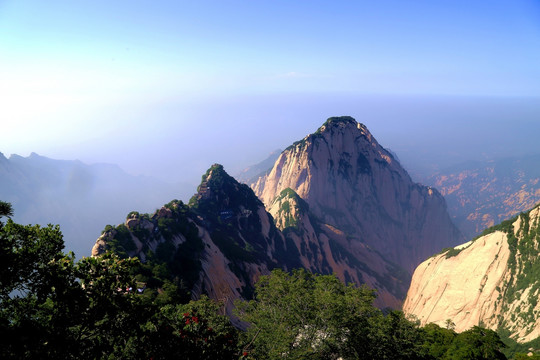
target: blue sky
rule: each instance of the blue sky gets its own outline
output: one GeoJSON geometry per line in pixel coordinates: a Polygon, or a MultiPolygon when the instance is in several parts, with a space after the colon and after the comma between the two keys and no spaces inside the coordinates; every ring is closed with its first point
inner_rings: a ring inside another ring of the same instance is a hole
{"type": "MultiPolygon", "coordinates": [[[[537,0],[343,1],[51,1],[0,0],[0,152],[27,155],[32,151],[55,158],[77,158],[89,162],[114,162],[134,173],[151,173],[176,179],[202,173],[212,162],[230,163],[231,171],[259,160],[275,148],[282,147],[316,129],[328,116],[350,114],[367,125],[383,144],[398,149],[396,124],[422,113],[422,101],[410,114],[397,98],[487,98],[502,99],[529,98],[526,122],[536,118],[540,89],[540,4],[537,0]],[[392,117],[379,115],[389,105],[396,109],[392,117]],[[372,97],[388,101],[375,106],[372,97]]],[[[436,119],[441,110],[429,105],[425,121],[435,124],[448,118],[436,119]]],[[[517,121],[509,116],[496,121],[517,121]]]]}

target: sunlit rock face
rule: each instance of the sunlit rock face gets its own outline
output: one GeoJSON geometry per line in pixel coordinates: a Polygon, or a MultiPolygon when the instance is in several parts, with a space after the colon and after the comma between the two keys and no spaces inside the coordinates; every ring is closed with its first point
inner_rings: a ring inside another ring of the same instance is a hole
{"type": "Polygon", "coordinates": [[[485,231],[484,235],[475,240],[446,251],[424,261],[415,270],[403,309],[405,313],[416,316],[423,324],[432,322],[444,326],[448,318],[455,323],[457,331],[464,331],[475,325],[481,325],[495,330],[501,328],[507,329],[518,342],[530,341],[540,336],[540,304],[538,300],[540,293],[540,263],[538,229],[539,231],[540,208],[537,207],[530,211],[485,231]]]}
{"type": "MultiPolygon", "coordinates": [[[[422,260],[446,247],[456,245],[464,240],[448,215],[444,199],[436,190],[413,182],[408,174],[394,157],[378,143],[366,127],[350,117],[339,117],[330,119],[314,133],[293,144],[282,153],[268,174],[260,178],[252,187],[259,198],[269,207],[282,190],[290,188],[309,204],[310,211],[324,223],[336,227],[365,245],[379,252],[386,258],[411,272],[422,260]]],[[[354,243],[346,249],[354,253],[354,243]]]]}

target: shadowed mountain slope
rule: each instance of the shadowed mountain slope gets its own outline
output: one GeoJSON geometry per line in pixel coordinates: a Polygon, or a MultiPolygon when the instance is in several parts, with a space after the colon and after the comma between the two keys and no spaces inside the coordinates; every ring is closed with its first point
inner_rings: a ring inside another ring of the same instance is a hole
{"type": "MultiPolygon", "coordinates": [[[[359,243],[358,248],[363,257],[352,257],[345,249],[352,239],[339,230],[320,222],[310,214],[302,201],[292,190],[283,194],[282,198],[276,201],[276,206],[282,207],[281,217],[276,220],[280,223],[288,222],[282,233],[276,226],[273,218],[248,186],[240,183],[226,173],[221,165],[213,165],[204,176],[197,192],[187,204],[174,200],[152,214],[129,213],[124,224],[113,227],[107,227],[94,246],[91,254],[96,255],[111,250],[124,256],[138,256],[143,262],[165,264],[163,269],[166,278],[187,292],[191,298],[198,298],[202,293],[225,302],[227,310],[230,314],[235,298],[251,298],[255,282],[261,274],[268,274],[273,267],[288,270],[296,268],[305,268],[315,273],[329,274],[334,273],[344,282],[366,283],[379,291],[378,306],[396,308],[400,306],[408,284],[408,276],[395,265],[388,262],[378,253],[359,243]]],[[[153,280],[149,274],[142,281],[156,284],[157,291],[165,285],[153,280]]]]}

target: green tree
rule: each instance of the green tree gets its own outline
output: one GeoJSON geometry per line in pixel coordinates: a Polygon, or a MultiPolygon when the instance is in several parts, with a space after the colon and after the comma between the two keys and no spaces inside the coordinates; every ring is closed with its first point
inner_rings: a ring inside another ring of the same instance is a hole
{"type": "Polygon", "coordinates": [[[148,301],[136,292],[135,273],[142,267],[138,259],[122,259],[117,255],[109,252],[97,257],[84,258],[76,263],[72,253],[66,255],[62,253],[63,243],[62,235],[58,226],[17,225],[10,218],[6,224],[0,222],[0,335],[0,358],[5,359],[115,359],[170,358],[176,355],[195,359],[236,358],[237,335],[228,318],[218,315],[219,306],[207,298],[185,305],[167,305],[160,307],[159,301],[148,301]],[[164,340],[175,340],[168,343],[164,340]]]}
{"type": "Polygon", "coordinates": [[[9,217],[13,216],[13,209],[11,204],[7,202],[1,201],[0,202],[0,217],[9,217]]]}
{"type": "Polygon", "coordinates": [[[435,324],[431,323],[426,325],[423,329],[423,343],[422,345],[424,357],[431,359],[441,359],[445,355],[452,344],[454,340],[457,335],[452,329],[443,328],[435,324]]]}
{"type": "Polygon", "coordinates": [[[242,337],[243,350],[255,358],[274,359],[297,359],[301,358],[320,359],[330,359],[348,353],[347,347],[352,345],[348,341],[348,335],[351,331],[351,326],[371,316],[378,311],[371,305],[375,296],[373,290],[363,287],[345,286],[333,275],[314,275],[304,270],[295,270],[290,274],[280,270],[275,270],[268,276],[262,276],[256,285],[255,299],[248,302],[237,302],[239,318],[250,325],[242,337]]]}
{"type": "Polygon", "coordinates": [[[102,357],[132,358],[137,356],[137,348],[134,344],[143,333],[140,324],[150,317],[153,309],[142,305],[141,298],[137,296],[136,285],[131,270],[139,265],[138,259],[120,259],[116,254],[106,253],[98,257],[83,258],[76,265],[74,271],[84,292],[86,305],[85,310],[78,314],[76,325],[71,329],[73,333],[73,339],[79,346],[79,356],[84,358],[98,355],[102,357]]]}
{"type": "Polygon", "coordinates": [[[507,359],[500,351],[505,345],[495,331],[476,326],[457,335],[443,358],[446,360],[459,360],[502,359],[507,359]]]}
{"type": "Polygon", "coordinates": [[[532,354],[530,357],[528,354],[522,353],[516,353],[515,358],[515,360],[540,360],[540,354],[532,354]]]}
{"type": "Polygon", "coordinates": [[[200,300],[191,301],[187,304],[166,305],[160,308],[145,325],[145,333],[141,343],[144,348],[140,353],[145,354],[145,358],[162,359],[182,358],[189,359],[238,359],[237,338],[237,331],[231,324],[229,318],[223,315],[219,315],[220,307],[217,303],[204,296],[200,300]]]}
{"type": "Polygon", "coordinates": [[[63,258],[63,238],[58,226],[19,225],[9,219],[6,224],[0,222],[0,330],[3,335],[0,338],[0,358],[14,358],[23,354],[27,357],[40,352],[47,340],[49,316],[44,311],[48,304],[52,294],[57,275],[55,263],[63,258]]]}
{"type": "Polygon", "coordinates": [[[368,330],[370,334],[370,347],[363,353],[359,353],[359,358],[370,359],[399,359],[408,360],[421,359],[425,357],[422,346],[424,334],[417,324],[408,320],[401,311],[392,311],[385,316],[379,316],[371,319],[368,330]]]}

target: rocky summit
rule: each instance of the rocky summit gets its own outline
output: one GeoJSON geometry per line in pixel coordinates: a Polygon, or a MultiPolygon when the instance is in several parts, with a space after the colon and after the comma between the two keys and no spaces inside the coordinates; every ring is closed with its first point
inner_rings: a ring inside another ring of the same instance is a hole
{"type": "Polygon", "coordinates": [[[445,200],[437,190],[413,182],[408,174],[390,152],[383,148],[364,125],[346,116],[329,118],[316,132],[293,144],[283,151],[268,174],[261,177],[251,185],[257,195],[269,209],[283,190],[289,188],[295,191],[309,206],[311,213],[322,222],[338,229],[355,239],[344,246],[344,250],[356,257],[360,256],[360,248],[367,247],[376,251],[390,261],[397,264],[411,273],[420,262],[445,247],[456,245],[464,240],[448,215],[445,200]]]}

